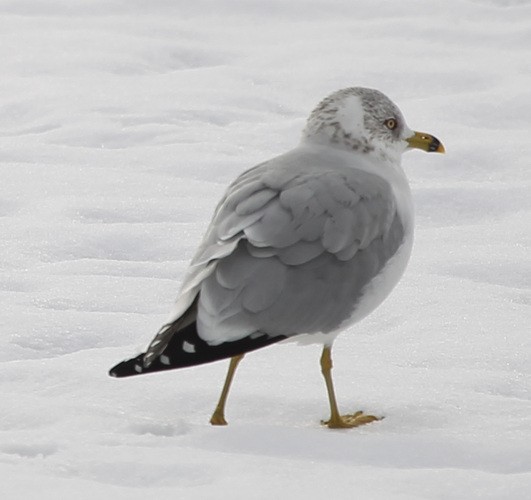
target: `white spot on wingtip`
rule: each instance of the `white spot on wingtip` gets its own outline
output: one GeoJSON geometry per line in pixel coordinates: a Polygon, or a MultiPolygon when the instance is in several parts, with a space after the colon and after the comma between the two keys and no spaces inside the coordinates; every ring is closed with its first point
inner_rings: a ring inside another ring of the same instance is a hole
{"type": "Polygon", "coordinates": [[[182,345],[183,352],[184,351],[188,353],[194,353],[196,352],[195,345],[186,341],[184,341],[182,345]]]}
{"type": "Polygon", "coordinates": [[[165,365],[170,365],[170,359],[169,357],[165,355],[161,355],[160,358],[160,362],[165,365]]]}
{"type": "Polygon", "coordinates": [[[134,368],[137,373],[141,373],[143,370],[142,366],[137,364],[135,364],[134,368]]]}

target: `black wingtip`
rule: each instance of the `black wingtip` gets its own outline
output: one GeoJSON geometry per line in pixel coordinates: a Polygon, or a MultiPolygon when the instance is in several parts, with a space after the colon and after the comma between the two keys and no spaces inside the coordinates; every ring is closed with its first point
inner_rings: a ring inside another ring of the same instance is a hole
{"type": "Polygon", "coordinates": [[[134,358],[121,362],[116,365],[108,372],[109,376],[116,378],[120,378],[142,374],[143,370],[143,354],[142,354],[134,358]]]}
{"type": "Polygon", "coordinates": [[[119,363],[109,371],[109,375],[116,378],[120,378],[180,368],[192,366],[216,361],[259,349],[280,341],[286,338],[285,336],[270,337],[266,334],[259,333],[248,336],[236,341],[226,342],[216,345],[210,345],[199,337],[195,322],[176,332],[161,355],[155,358],[146,366],[143,353],[133,358],[119,363]]]}

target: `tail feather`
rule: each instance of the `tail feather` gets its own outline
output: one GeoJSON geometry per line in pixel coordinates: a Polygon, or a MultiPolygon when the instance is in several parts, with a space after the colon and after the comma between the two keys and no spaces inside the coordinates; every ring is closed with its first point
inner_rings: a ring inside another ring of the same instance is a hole
{"type": "Polygon", "coordinates": [[[109,375],[115,377],[125,377],[160,371],[180,368],[207,363],[231,357],[261,348],[283,340],[287,336],[277,336],[273,337],[261,332],[256,333],[236,341],[227,342],[216,345],[210,345],[200,338],[197,332],[196,323],[194,322],[175,332],[162,352],[153,359],[147,367],[144,361],[145,352],[133,358],[119,363],[109,371],[109,375]]]}

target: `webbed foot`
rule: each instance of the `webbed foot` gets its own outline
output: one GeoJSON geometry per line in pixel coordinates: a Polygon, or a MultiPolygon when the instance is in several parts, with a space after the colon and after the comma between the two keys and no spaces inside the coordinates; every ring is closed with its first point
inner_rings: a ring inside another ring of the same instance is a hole
{"type": "Polygon", "coordinates": [[[329,428],[333,429],[344,428],[352,428],[357,427],[376,421],[382,420],[384,418],[366,414],[361,411],[358,411],[353,414],[341,415],[334,417],[327,421],[321,421],[321,423],[329,428]]]}

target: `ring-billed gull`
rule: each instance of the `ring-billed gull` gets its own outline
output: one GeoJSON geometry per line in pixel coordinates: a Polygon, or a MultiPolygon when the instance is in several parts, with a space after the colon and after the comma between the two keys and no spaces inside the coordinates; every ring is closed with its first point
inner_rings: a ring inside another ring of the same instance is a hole
{"type": "Polygon", "coordinates": [[[235,370],[244,353],[296,336],[301,340],[320,342],[324,345],[320,362],[328,393],[331,415],[326,424],[331,428],[354,427],[379,419],[361,412],[340,416],[333,388],[331,350],[334,339],[342,330],[366,316],[384,300],[399,280],[407,265],[413,241],[413,210],[410,189],[401,165],[401,154],[408,149],[415,148],[430,152],[444,152],[443,146],[434,136],[409,130],[398,107],[378,90],[355,87],[337,91],[323,100],[311,113],[298,146],[291,151],[258,165],[240,175],[229,187],[215,211],[212,221],[191,263],[170,319],[156,335],[145,352],[112,368],[109,375],[122,377],[178,368],[231,358],[229,369],[219,402],[211,419],[211,424],[226,424],[224,413],[226,399],[235,370]]]}

